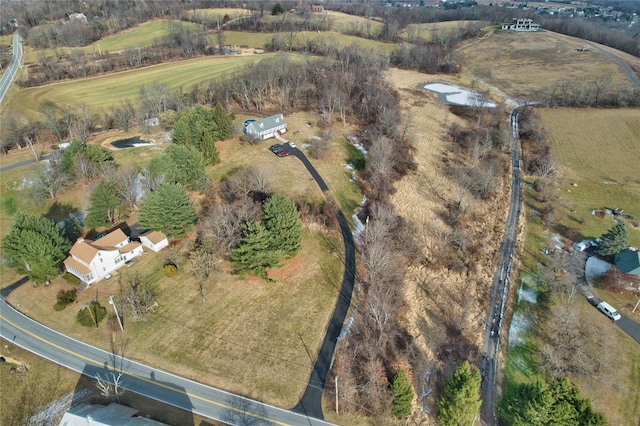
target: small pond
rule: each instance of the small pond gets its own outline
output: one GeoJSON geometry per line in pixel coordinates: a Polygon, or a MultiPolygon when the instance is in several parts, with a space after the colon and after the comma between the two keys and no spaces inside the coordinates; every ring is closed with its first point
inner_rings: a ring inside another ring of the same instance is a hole
{"type": "Polygon", "coordinates": [[[126,148],[138,147],[154,145],[155,144],[151,141],[141,139],[138,135],[130,138],[117,140],[118,141],[110,142],[112,146],[119,149],[126,148]]]}
{"type": "Polygon", "coordinates": [[[439,101],[441,102],[455,105],[466,106],[487,107],[492,108],[496,107],[496,104],[486,101],[480,94],[470,90],[458,87],[448,83],[439,83],[425,83],[418,85],[418,88],[428,90],[437,93],[439,101]]]}

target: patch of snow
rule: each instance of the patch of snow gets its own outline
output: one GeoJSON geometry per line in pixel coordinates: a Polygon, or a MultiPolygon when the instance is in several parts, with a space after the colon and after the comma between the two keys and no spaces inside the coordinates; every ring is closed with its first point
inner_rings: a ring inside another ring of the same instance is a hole
{"type": "Polygon", "coordinates": [[[612,265],[605,261],[596,257],[589,257],[586,262],[585,269],[585,277],[590,285],[592,284],[591,281],[593,278],[605,275],[612,265]]]}
{"type": "Polygon", "coordinates": [[[303,149],[307,149],[311,147],[311,144],[307,143],[302,143],[301,146],[303,149]]]}
{"type": "Polygon", "coordinates": [[[555,248],[558,249],[563,249],[563,245],[561,237],[559,234],[553,234],[551,238],[551,240],[553,243],[555,248]]]}
{"type": "Polygon", "coordinates": [[[519,305],[520,301],[525,301],[531,303],[537,303],[537,297],[535,292],[534,289],[529,288],[524,290],[521,286],[518,291],[518,303],[519,305]]]}
{"type": "MultiPolygon", "coordinates": [[[[353,235],[356,242],[361,244],[362,242],[361,234],[365,230],[365,226],[360,220],[358,216],[358,213],[360,209],[358,209],[353,213],[352,217],[354,224],[354,226],[353,235]]],[[[363,206],[366,202],[366,197],[363,197],[363,199],[360,205],[361,206],[363,206]]]]}
{"type": "Polygon", "coordinates": [[[56,424],[64,414],[71,406],[78,404],[91,393],[87,390],[81,390],[83,391],[69,393],[62,397],[52,402],[37,414],[28,419],[26,425],[31,426],[39,425],[56,424]]]}
{"type": "Polygon", "coordinates": [[[364,146],[358,143],[353,143],[352,145],[362,153],[366,157],[368,157],[368,152],[364,147],[364,146]]]}
{"type": "Polygon", "coordinates": [[[508,343],[509,347],[511,347],[524,343],[524,336],[530,324],[530,321],[525,315],[522,311],[516,311],[511,320],[511,324],[509,330],[509,334],[508,343]]]}
{"type": "Polygon", "coordinates": [[[464,106],[473,106],[494,108],[497,104],[484,101],[482,96],[476,92],[445,83],[427,83],[422,85],[422,88],[445,96],[446,101],[452,104],[464,106]]]}

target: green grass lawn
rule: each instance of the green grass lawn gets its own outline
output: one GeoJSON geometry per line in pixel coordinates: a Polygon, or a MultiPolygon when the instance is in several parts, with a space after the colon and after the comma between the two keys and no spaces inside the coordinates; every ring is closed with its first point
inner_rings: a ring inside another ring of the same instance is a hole
{"type": "MultiPolygon", "coordinates": [[[[543,124],[550,133],[552,155],[559,164],[564,183],[561,188],[561,198],[565,200],[564,214],[559,216],[561,225],[575,228],[587,238],[599,237],[616,223],[610,217],[599,219],[591,214],[592,209],[604,208],[623,208],[625,213],[631,215],[636,223],[640,221],[640,177],[637,172],[640,161],[640,110],[631,108],[627,109],[583,109],[556,108],[552,109],[539,109],[543,124]]],[[[629,226],[629,241],[632,246],[640,247],[640,229],[629,226]]]]}
{"type": "Polygon", "coordinates": [[[38,108],[41,102],[48,99],[54,101],[58,104],[75,106],[83,102],[95,112],[110,107],[128,99],[136,102],[142,87],[156,82],[165,84],[172,89],[181,88],[188,90],[195,84],[227,76],[246,65],[270,57],[276,54],[266,54],[262,55],[208,57],[167,63],[100,76],[51,84],[44,86],[18,90],[10,94],[7,107],[4,111],[12,110],[31,119],[39,118],[38,108]]]}
{"type": "MultiPolygon", "coordinates": [[[[133,48],[148,46],[161,39],[169,34],[168,24],[171,22],[185,26],[190,29],[197,31],[203,28],[197,24],[176,20],[157,20],[147,22],[135,27],[97,41],[87,46],[78,49],[84,53],[103,52],[116,52],[133,48]]],[[[36,62],[38,55],[50,56],[55,54],[56,50],[69,55],[73,49],[71,48],[47,49],[32,49],[25,42],[25,50],[24,63],[36,62]]]]}
{"type": "Polygon", "coordinates": [[[463,29],[468,26],[477,24],[479,21],[446,21],[444,22],[438,22],[418,24],[411,24],[403,31],[401,36],[403,40],[407,41],[416,40],[420,40],[424,42],[432,42],[434,35],[443,35],[463,29]]]}

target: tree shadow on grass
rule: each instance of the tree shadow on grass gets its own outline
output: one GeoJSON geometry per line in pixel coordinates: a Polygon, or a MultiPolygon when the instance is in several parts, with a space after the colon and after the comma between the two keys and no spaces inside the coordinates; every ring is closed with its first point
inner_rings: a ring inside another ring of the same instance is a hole
{"type": "Polygon", "coordinates": [[[47,218],[56,222],[59,222],[66,219],[71,215],[73,215],[77,217],[80,212],[78,208],[68,203],[61,203],[57,201],[50,206],[48,210],[43,216],[47,218]]]}

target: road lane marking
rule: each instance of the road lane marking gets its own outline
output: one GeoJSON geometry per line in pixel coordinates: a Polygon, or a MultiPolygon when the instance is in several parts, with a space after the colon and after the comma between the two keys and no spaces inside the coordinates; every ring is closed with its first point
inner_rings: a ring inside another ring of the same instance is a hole
{"type": "MultiPolygon", "coordinates": [[[[234,407],[190,393],[185,390],[176,389],[176,388],[130,372],[114,367],[114,371],[125,374],[151,384],[179,393],[183,394],[191,398],[194,398],[244,415],[248,415],[252,417],[282,426],[291,426],[291,425],[263,416],[234,407]]],[[[26,334],[46,344],[71,355],[101,367],[104,367],[104,363],[77,353],[47,340],[19,326],[6,318],[0,314],[0,319],[11,325],[26,334]]]]}

